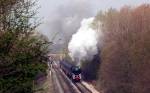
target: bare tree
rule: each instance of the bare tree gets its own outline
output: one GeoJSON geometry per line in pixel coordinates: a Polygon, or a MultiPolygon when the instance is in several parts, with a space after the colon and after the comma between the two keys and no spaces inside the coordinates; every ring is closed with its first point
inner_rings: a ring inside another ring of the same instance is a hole
{"type": "Polygon", "coordinates": [[[118,11],[111,8],[108,12],[102,13],[101,12],[101,16],[97,15],[97,20],[101,21],[103,25],[102,29],[105,36],[104,37],[104,44],[102,50],[101,48],[102,65],[101,63],[100,76],[101,78],[100,83],[101,87],[103,87],[104,93],[147,93],[149,92],[149,88],[150,84],[146,82],[150,82],[150,72],[148,69],[150,66],[149,61],[150,63],[150,41],[150,36],[149,38],[150,32],[150,5],[148,5],[144,4],[136,8],[131,8],[127,6],[123,7],[122,9],[118,11]]]}

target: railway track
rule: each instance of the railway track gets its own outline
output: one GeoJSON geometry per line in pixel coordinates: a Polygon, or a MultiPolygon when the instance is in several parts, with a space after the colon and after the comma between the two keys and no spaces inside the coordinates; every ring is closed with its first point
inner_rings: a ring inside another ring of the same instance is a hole
{"type": "Polygon", "coordinates": [[[56,70],[56,73],[59,79],[61,85],[63,89],[64,93],[78,93],[76,91],[72,89],[72,88],[68,83],[66,79],[62,76],[59,70],[56,70]]]}
{"type": "MultiPolygon", "coordinates": [[[[61,86],[61,93],[92,93],[89,89],[85,87],[82,83],[79,82],[75,83],[77,82],[72,82],[60,68],[56,67],[57,68],[54,67],[53,69],[56,75],[59,82],[59,86],[61,86]]],[[[56,63],[55,65],[57,65],[56,63]]],[[[55,90],[57,91],[59,90],[55,90]]],[[[58,93],[60,92],[56,92],[58,93]]]]}
{"type": "Polygon", "coordinates": [[[91,91],[81,83],[75,83],[76,87],[80,90],[81,93],[92,93],[92,91],[91,91]]]}
{"type": "Polygon", "coordinates": [[[51,77],[52,75],[52,81],[54,89],[54,92],[57,93],[64,93],[62,87],[60,85],[60,81],[59,83],[58,77],[57,77],[55,72],[54,69],[51,69],[52,73],[51,77]]]}

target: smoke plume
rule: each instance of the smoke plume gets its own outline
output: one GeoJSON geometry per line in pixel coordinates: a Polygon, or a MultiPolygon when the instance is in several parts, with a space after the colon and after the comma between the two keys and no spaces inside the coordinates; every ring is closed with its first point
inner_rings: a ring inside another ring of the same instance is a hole
{"type": "Polygon", "coordinates": [[[57,6],[46,20],[47,20],[41,27],[42,30],[43,28],[45,32],[48,37],[49,37],[50,41],[52,41],[56,43],[50,46],[54,50],[50,51],[55,53],[58,52],[58,53],[64,49],[67,48],[69,41],[70,40],[72,35],[77,32],[77,30],[80,26],[80,22],[81,22],[83,18],[87,18],[91,16],[94,16],[93,10],[91,8],[91,3],[90,3],[85,0],[77,0],[69,1],[71,0],[66,0],[66,2],[57,6]],[[56,36],[55,37],[55,38],[52,37],[56,36]]]}
{"type": "Polygon", "coordinates": [[[94,20],[94,18],[91,18],[87,19],[83,19],[82,23],[81,21],[81,26],[75,34],[73,34],[71,39],[68,45],[69,54],[74,61],[79,63],[76,64],[80,65],[80,61],[83,60],[87,59],[90,60],[92,59],[94,55],[96,55],[98,51],[97,47],[98,41],[98,35],[96,31],[92,28],[92,24],[94,20]]]}

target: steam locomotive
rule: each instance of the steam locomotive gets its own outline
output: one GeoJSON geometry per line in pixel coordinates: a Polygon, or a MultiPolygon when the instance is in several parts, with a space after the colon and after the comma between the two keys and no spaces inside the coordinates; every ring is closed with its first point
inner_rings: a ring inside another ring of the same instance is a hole
{"type": "Polygon", "coordinates": [[[79,82],[81,79],[81,68],[79,66],[75,66],[71,64],[65,60],[61,60],[63,61],[60,61],[60,67],[69,78],[71,78],[71,80],[75,82],[79,82]]]}

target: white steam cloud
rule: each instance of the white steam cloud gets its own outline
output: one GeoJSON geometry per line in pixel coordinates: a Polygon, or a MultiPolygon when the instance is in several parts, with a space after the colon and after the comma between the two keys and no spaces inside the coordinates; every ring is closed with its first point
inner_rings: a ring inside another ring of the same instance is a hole
{"type": "Polygon", "coordinates": [[[92,28],[92,24],[94,20],[94,18],[91,18],[87,19],[83,19],[82,23],[81,21],[81,26],[78,30],[73,36],[72,34],[72,37],[70,41],[68,46],[69,54],[76,63],[77,61],[77,65],[80,65],[80,61],[83,60],[88,59],[88,60],[92,59],[94,55],[96,55],[98,51],[97,47],[98,41],[98,35],[96,31],[92,28]]]}

